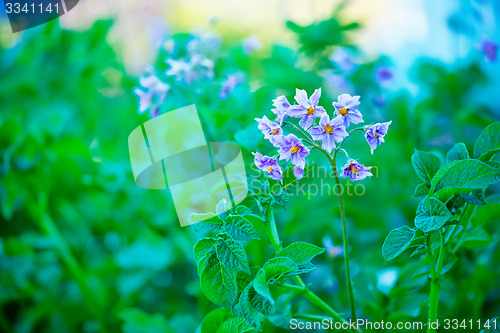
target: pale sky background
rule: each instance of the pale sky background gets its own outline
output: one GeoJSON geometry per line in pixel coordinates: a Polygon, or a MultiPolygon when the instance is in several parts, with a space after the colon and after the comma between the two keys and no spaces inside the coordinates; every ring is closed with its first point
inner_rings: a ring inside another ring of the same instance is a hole
{"type": "MultiPolygon", "coordinates": [[[[141,71],[151,59],[154,54],[154,47],[151,43],[151,31],[158,32],[169,27],[190,32],[193,28],[208,26],[211,20],[216,19],[215,29],[221,31],[230,31],[243,37],[253,34],[259,36],[265,45],[271,42],[290,43],[294,42],[294,35],[284,27],[286,20],[292,20],[300,24],[309,24],[313,21],[328,18],[338,0],[171,0],[146,0],[138,1],[116,0],[82,0],[78,7],[61,17],[62,26],[75,29],[88,27],[96,18],[117,17],[117,23],[111,37],[124,45],[124,56],[131,72],[136,73],[141,71]]],[[[460,5],[461,0],[436,1],[432,0],[349,0],[345,12],[346,20],[355,20],[363,24],[362,32],[356,33],[354,40],[369,58],[383,53],[396,59],[400,66],[407,68],[417,56],[426,55],[448,61],[471,49],[471,42],[465,37],[462,41],[450,32],[446,25],[447,20],[451,12],[460,5]]],[[[489,12],[494,10],[488,5],[481,5],[486,20],[494,21],[489,12]]]]}

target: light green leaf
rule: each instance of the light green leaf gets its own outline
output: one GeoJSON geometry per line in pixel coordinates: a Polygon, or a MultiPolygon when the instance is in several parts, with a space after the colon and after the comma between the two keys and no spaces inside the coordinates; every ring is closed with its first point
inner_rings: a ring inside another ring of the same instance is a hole
{"type": "Polygon", "coordinates": [[[448,152],[446,156],[446,163],[448,163],[457,160],[461,160],[470,159],[469,154],[465,144],[463,142],[459,142],[454,145],[448,152]]]}
{"type": "Polygon", "coordinates": [[[207,315],[205,317],[201,325],[201,333],[211,333],[216,332],[223,323],[228,319],[232,317],[232,313],[228,310],[223,308],[219,308],[212,311],[207,315]]]}
{"type": "Polygon", "coordinates": [[[494,161],[495,160],[491,160],[486,162],[485,163],[499,171],[499,173],[494,177],[492,179],[490,183],[490,185],[496,184],[500,182],[500,162],[494,161]]]}
{"type": "Polygon", "coordinates": [[[251,209],[243,205],[238,205],[235,209],[237,215],[239,215],[243,216],[251,213],[252,212],[251,209]]]}
{"type": "Polygon", "coordinates": [[[267,261],[263,267],[266,273],[266,276],[268,280],[272,278],[279,277],[282,275],[297,271],[298,270],[298,266],[295,261],[289,258],[285,257],[275,257],[267,261]]]}
{"type": "Polygon", "coordinates": [[[256,292],[265,298],[272,304],[274,304],[274,300],[270,292],[268,284],[265,270],[261,269],[257,275],[255,277],[253,282],[253,286],[256,292]]]}
{"type": "Polygon", "coordinates": [[[256,239],[261,240],[256,230],[252,224],[246,217],[240,216],[235,216],[229,221],[224,225],[224,229],[229,235],[235,239],[240,240],[249,240],[256,239]]]}
{"type": "Polygon", "coordinates": [[[275,255],[278,257],[286,257],[292,259],[298,265],[304,265],[308,263],[316,256],[324,252],[326,250],[323,248],[321,248],[315,245],[303,242],[297,242],[288,246],[275,255]]]}
{"type": "Polygon", "coordinates": [[[424,183],[420,184],[415,188],[415,191],[413,195],[413,198],[420,199],[427,196],[429,191],[429,190],[428,186],[424,183]]]}
{"type": "Polygon", "coordinates": [[[485,230],[481,227],[477,227],[468,232],[468,233],[465,237],[464,242],[461,244],[465,247],[471,249],[484,247],[491,243],[493,240],[492,236],[485,230]]]}
{"type": "Polygon", "coordinates": [[[217,240],[215,245],[216,251],[217,256],[220,262],[225,266],[231,269],[237,270],[241,270],[245,272],[250,273],[247,255],[245,251],[241,245],[235,241],[230,237],[226,235],[221,235],[217,240]]]}
{"type": "Polygon", "coordinates": [[[382,247],[382,250],[384,258],[387,261],[394,259],[409,247],[415,236],[415,231],[407,226],[402,226],[402,227],[392,230],[386,238],[382,247]]]}
{"type": "Polygon", "coordinates": [[[198,274],[201,275],[201,273],[205,267],[208,259],[213,248],[216,243],[216,239],[212,238],[203,238],[198,241],[195,245],[193,250],[195,259],[197,263],[198,274]]]}
{"type": "Polygon", "coordinates": [[[237,298],[237,286],[235,272],[228,268],[220,262],[214,252],[208,259],[206,266],[201,275],[200,282],[202,290],[208,299],[213,302],[230,310],[237,298]]]}
{"type": "Polygon", "coordinates": [[[440,229],[445,223],[453,217],[453,216],[444,203],[433,197],[431,197],[428,201],[429,208],[426,204],[419,206],[424,211],[417,215],[415,219],[415,226],[424,232],[427,232],[440,229]]]}
{"type": "Polygon", "coordinates": [[[498,175],[499,171],[492,167],[478,160],[462,160],[449,163],[444,166],[436,173],[431,182],[431,187],[429,195],[437,194],[440,199],[444,200],[450,197],[451,195],[469,192],[475,190],[485,189],[491,182],[494,177],[498,175]]]}
{"type": "Polygon", "coordinates": [[[500,152],[500,122],[494,123],[485,128],[476,141],[474,148],[474,156],[482,161],[487,161],[491,159],[496,153],[500,152]]]}
{"type": "Polygon", "coordinates": [[[285,274],[282,276],[286,277],[304,274],[306,274],[310,272],[318,269],[316,266],[310,263],[308,263],[308,264],[300,266],[299,266],[297,271],[285,274]]]}
{"type": "Polygon", "coordinates": [[[423,151],[415,150],[415,151],[411,158],[414,169],[419,178],[425,182],[426,184],[430,184],[431,180],[436,172],[440,169],[441,161],[437,155],[423,151]]]}
{"type": "Polygon", "coordinates": [[[217,332],[218,333],[240,333],[253,332],[254,330],[252,327],[247,324],[243,318],[235,317],[236,318],[231,318],[225,321],[220,327],[217,332]]]}

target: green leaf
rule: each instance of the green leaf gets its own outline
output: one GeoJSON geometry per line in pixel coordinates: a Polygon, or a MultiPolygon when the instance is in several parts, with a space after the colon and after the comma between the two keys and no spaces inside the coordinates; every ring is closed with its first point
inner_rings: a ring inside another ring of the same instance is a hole
{"type": "Polygon", "coordinates": [[[462,193],[460,196],[465,202],[470,204],[477,205],[483,205],[485,204],[484,199],[484,195],[483,191],[475,191],[471,193],[462,193]]]}
{"type": "Polygon", "coordinates": [[[274,257],[276,258],[269,259],[262,268],[265,270],[267,279],[269,279],[282,276],[282,275],[297,271],[298,270],[298,266],[295,261],[289,258],[285,257],[274,257]]]}
{"type": "Polygon", "coordinates": [[[467,248],[471,249],[484,247],[491,243],[493,240],[492,236],[485,230],[481,227],[477,227],[468,232],[469,233],[465,236],[463,244],[462,245],[467,248]]]}
{"type": "Polygon", "coordinates": [[[490,183],[490,185],[496,184],[500,182],[500,166],[500,162],[494,161],[495,160],[491,160],[486,162],[484,162],[488,165],[494,168],[499,171],[499,173],[494,177],[492,179],[490,183]]]}
{"type": "Polygon", "coordinates": [[[428,199],[428,203],[429,207],[424,204],[419,207],[424,211],[417,215],[415,219],[415,226],[424,232],[427,232],[440,229],[445,223],[453,217],[453,216],[444,203],[433,197],[428,199]]]}
{"type": "Polygon", "coordinates": [[[198,222],[192,225],[191,224],[192,229],[197,233],[201,235],[205,235],[211,233],[217,233],[221,230],[222,226],[222,224],[206,222],[198,222]]]}
{"type": "Polygon", "coordinates": [[[500,122],[497,122],[490,125],[482,132],[476,141],[474,148],[474,156],[482,161],[487,161],[491,159],[496,153],[500,152],[500,122]]]}
{"type": "Polygon", "coordinates": [[[446,156],[446,163],[453,162],[451,161],[470,159],[469,154],[465,144],[463,142],[459,142],[454,145],[448,152],[446,156]]]}
{"type": "Polygon", "coordinates": [[[442,167],[434,176],[431,183],[430,195],[436,193],[440,199],[448,199],[451,195],[469,192],[475,190],[481,190],[486,188],[491,182],[494,177],[498,175],[499,171],[492,167],[478,160],[462,160],[449,163],[442,167]]]}
{"type": "Polygon", "coordinates": [[[237,286],[235,272],[224,265],[220,262],[215,253],[212,253],[208,259],[206,266],[201,275],[200,282],[202,290],[208,299],[213,302],[230,310],[237,298],[237,286]]]}
{"type": "Polygon", "coordinates": [[[394,259],[409,247],[415,236],[415,231],[407,226],[402,226],[402,227],[392,230],[386,238],[382,247],[382,250],[384,258],[387,261],[394,259]]]}
{"type": "Polygon", "coordinates": [[[415,193],[414,191],[413,198],[415,198],[420,199],[427,196],[429,191],[429,190],[428,186],[424,183],[421,183],[423,184],[419,184],[415,189],[415,193]]]}
{"type": "Polygon", "coordinates": [[[415,150],[415,151],[411,158],[414,169],[419,178],[425,182],[426,184],[430,184],[432,179],[434,175],[439,169],[441,164],[441,160],[437,155],[423,151],[415,150]]]}
{"type": "Polygon", "coordinates": [[[286,257],[291,259],[298,265],[304,265],[311,262],[314,257],[324,252],[326,250],[323,248],[321,248],[315,245],[303,242],[297,242],[288,246],[275,255],[278,257],[286,257]]]}
{"type": "Polygon", "coordinates": [[[235,208],[235,210],[237,215],[241,215],[242,216],[249,214],[252,212],[251,209],[243,205],[240,205],[235,208]]]}
{"type": "Polygon", "coordinates": [[[279,194],[273,194],[273,195],[275,202],[284,207],[287,208],[291,206],[291,202],[290,197],[284,192],[286,191],[281,191],[281,193],[279,194]]]}
{"type": "MultiPolygon", "coordinates": [[[[243,318],[235,317],[236,318],[231,318],[225,321],[216,332],[219,333],[243,333],[255,331],[252,327],[247,324],[243,318]]],[[[212,333],[216,331],[212,331],[211,333],[212,333]]]]}
{"type": "Polygon", "coordinates": [[[307,264],[302,266],[299,266],[297,271],[289,273],[282,275],[285,277],[293,276],[297,275],[306,274],[310,272],[318,269],[317,267],[310,263],[307,264]]]}
{"type": "Polygon", "coordinates": [[[224,225],[224,230],[233,238],[239,240],[250,240],[254,239],[261,240],[256,230],[250,221],[246,217],[240,216],[234,216],[229,222],[224,225]]]}
{"type": "Polygon", "coordinates": [[[216,243],[216,239],[212,238],[203,238],[198,241],[195,245],[193,250],[195,259],[197,263],[198,274],[201,275],[201,273],[205,267],[208,259],[216,243]]]}
{"type": "Polygon", "coordinates": [[[150,314],[146,313],[139,309],[135,308],[126,308],[119,313],[119,316],[123,321],[121,332],[128,333],[144,332],[157,333],[173,333],[174,329],[168,324],[168,321],[163,314],[150,314]]]}
{"type": "Polygon", "coordinates": [[[217,257],[222,264],[230,269],[239,270],[250,273],[247,255],[244,249],[240,244],[235,241],[230,237],[225,235],[221,235],[217,240],[215,245],[217,257]]]}
{"type": "Polygon", "coordinates": [[[206,315],[201,325],[201,333],[211,333],[216,332],[223,323],[228,319],[232,317],[232,313],[228,310],[223,308],[219,308],[212,311],[206,315]]]}
{"type": "Polygon", "coordinates": [[[494,221],[498,221],[498,216],[500,216],[500,204],[489,204],[482,207],[477,208],[476,212],[473,216],[471,222],[472,226],[481,226],[494,221]]]}
{"type": "Polygon", "coordinates": [[[254,279],[253,284],[253,286],[256,292],[265,298],[272,304],[274,304],[274,300],[270,292],[268,284],[265,270],[261,269],[254,279]]]}
{"type": "Polygon", "coordinates": [[[253,290],[252,284],[249,284],[241,294],[239,298],[239,304],[241,312],[244,318],[249,325],[257,329],[261,328],[260,327],[260,315],[252,306],[250,302],[250,298],[249,293],[252,288],[253,290]]]}

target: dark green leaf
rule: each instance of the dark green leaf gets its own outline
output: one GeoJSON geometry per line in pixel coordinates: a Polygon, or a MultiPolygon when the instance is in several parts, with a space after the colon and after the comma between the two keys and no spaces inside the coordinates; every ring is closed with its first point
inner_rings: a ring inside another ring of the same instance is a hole
{"type": "Polygon", "coordinates": [[[197,263],[198,274],[200,275],[206,265],[206,262],[208,259],[217,240],[213,238],[203,238],[198,241],[195,245],[193,250],[195,259],[197,263]]]}
{"type": "Polygon", "coordinates": [[[274,300],[270,292],[268,284],[265,270],[261,269],[257,275],[256,276],[253,282],[253,286],[256,292],[265,298],[272,304],[274,304],[274,300]]]}
{"type": "Polygon", "coordinates": [[[457,160],[461,160],[470,159],[469,154],[467,149],[464,143],[463,142],[459,142],[454,145],[448,152],[446,156],[446,163],[448,163],[457,160]]]}
{"type": "Polygon", "coordinates": [[[248,261],[246,253],[242,246],[230,237],[226,235],[221,235],[217,240],[215,245],[216,251],[217,256],[220,262],[225,266],[231,269],[237,270],[241,270],[250,274],[248,261]]]}
{"type": "Polygon", "coordinates": [[[233,238],[237,240],[249,240],[256,239],[261,240],[256,230],[250,221],[246,217],[240,216],[235,216],[229,220],[224,226],[224,230],[233,238]]]}
{"type": "Polygon", "coordinates": [[[206,266],[201,275],[200,282],[202,290],[208,299],[213,302],[230,310],[237,298],[237,286],[235,272],[222,264],[214,253],[208,259],[206,266]]]}
{"type": "Polygon", "coordinates": [[[254,290],[252,284],[249,284],[241,294],[239,298],[239,304],[241,312],[244,318],[248,324],[257,329],[261,328],[260,327],[260,322],[261,316],[252,306],[250,302],[250,290],[254,290]]]}
{"type": "Polygon", "coordinates": [[[453,217],[453,216],[444,203],[433,197],[431,197],[428,201],[429,208],[426,204],[420,207],[424,210],[421,214],[417,215],[415,219],[415,226],[424,232],[427,232],[440,229],[445,223],[453,217]]]}
{"type": "Polygon", "coordinates": [[[298,266],[295,261],[289,258],[285,257],[276,257],[271,259],[266,262],[263,268],[265,270],[267,279],[275,278],[288,273],[294,272],[298,270],[298,266]]]}
{"type": "Polygon", "coordinates": [[[394,259],[410,246],[411,243],[415,236],[415,231],[407,226],[402,226],[402,227],[392,230],[386,238],[382,247],[382,250],[384,258],[387,261],[394,259]]]}
{"type": "Polygon", "coordinates": [[[468,232],[465,237],[464,241],[462,245],[467,248],[471,249],[484,247],[491,243],[493,240],[492,236],[485,230],[481,227],[476,227],[468,232]]]}
{"type": "Polygon", "coordinates": [[[416,150],[415,151],[411,158],[414,169],[419,178],[425,182],[426,184],[430,184],[433,177],[435,173],[439,170],[441,163],[440,158],[434,154],[422,151],[416,150]]]}
{"type": "Polygon", "coordinates": [[[289,276],[293,276],[297,275],[306,274],[310,272],[318,269],[317,267],[310,263],[307,264],[302,266],[299,266],[297,271],[285,274],[283,276],[287,277],[289,276]]]}
{"type": "Polygon", "coordinates": [[[231,318],[226,320],[220,327],[216,333],[243,333],[255,331],[252,327],[247,324],[243,318],[235,317],[236,318],[231,318]]]}
{"type": "Polygon", "coordinates": [[[419,199],[423,198],[427,196],[429,191],[429,187],[424,183],[420,184],[415,188],[415,191],[413,195],[413,198],[419,199]]]}
{"type": "Polygon", "coordinates": [[[474,156],[482,161],[487,161],[491,159],[496,153],[500,152],[500,123],[493,123],[486,128],[480,135],[476,141],[474,148],[474,156]]]}

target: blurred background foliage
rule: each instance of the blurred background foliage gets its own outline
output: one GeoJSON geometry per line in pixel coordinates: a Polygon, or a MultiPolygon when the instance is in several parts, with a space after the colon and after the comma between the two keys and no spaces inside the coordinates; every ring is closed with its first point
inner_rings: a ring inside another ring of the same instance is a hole
{"type": "MultiPolygon", "coordinates": [[[[136,95],[137,75],[129,72],[120,53],[120,46],[109,42],[108,33],[116,22],[100,19],[87,29],[77,31],[60,28],[57,21],[27,31],[13,39],[3,34],[0,43],[0,332],[195,332],[203,317],[214,307],[201,292],[191,249],[200,236],[191,228],[180,228],[168,191],[143,190],[134,184],[128,155],[127,136],[136,126],[155,115],[148,112],[138,116],[136,95]]],[[[425,320],[426,276],[419,276],[425,266],[404,256],[384,265],[380,247],[390,229],[413,223],[417,201],[411,197],[418,180],[409,161],[415,148],[445,153],[457,141],[464,141],[470,150],[481,129],[499,119],[497,62],[486,62],[483,52],[471,47],[467,55],[448,61],[420,55],[406,71],[397,69],[396,60],[381,54],[369,57],[355,43],[361,24],[344,18],[341,5],[329,17],[309,23],[282,22],[294,35],[294,43],[266,43],[262,49],[246,53],[239,35],[212,25],[208,30],[221,38],[216,54],[205,53],[214,61],[214,77],[188,84],[174,81],[160,112],[196,103],[209,141],[234,141],[242,147],[251,174],[252,150],[270,154],[273,148],[263,140],[253,118],[271,114],[272,99],[283,93],[292,101],[296,87],[309,91],[323,87],[321,102],[331,113],[331,103],[341,92],[361,95],[361,107],[366,123],[393,120],[386,142],[372,157],[362,136],[347,144],[350,155],[376,167],[376,176],[363,182],[365,189],[363,196],[345,195],[350,237],[352,274],[361,315],[374,321],[425,320]],[[227,97],[218,96],[225,79],[235,72],[241,79],[227,97]]],[[[342,254],[334,249],[342,241],[337,202],[333,195],[292,195],[292,206],[277,213],[278,226],[285,244],[300,240],[326,246],[329,251],[314,261],[320,269],[307,275],[305,281],[332,306],[342,312],[348,308],[343,277],[342,254]]],[[[443,282],[440,317],[486,319],[500,314],[499,214],[488,227],[494,240],[483,248],[459,252],[461,260],[443,282]]],[[[174,52],[163,44],[158,45],[155,66],[160,72],[169,69],[163,59],[185,56],[179,47],[200,36],[174,28],[162,41],[173,40],[174,52]]],[[[476,40],[481,31],[478,21],[464,21],[462,16],[450,12],[449,33],[476,40]]],[[[251,262],[260,263],[271,255],[273,249],[256,240],[245,245],[251,262]]],[[[263,332],[285,332],[267,323],[263,332]]],[[[311,163],[326,163],[319,155],[311,154],[311,163]]],[[[498,186],[490,188],[491,196],[499,191],[498,186]]]]}

